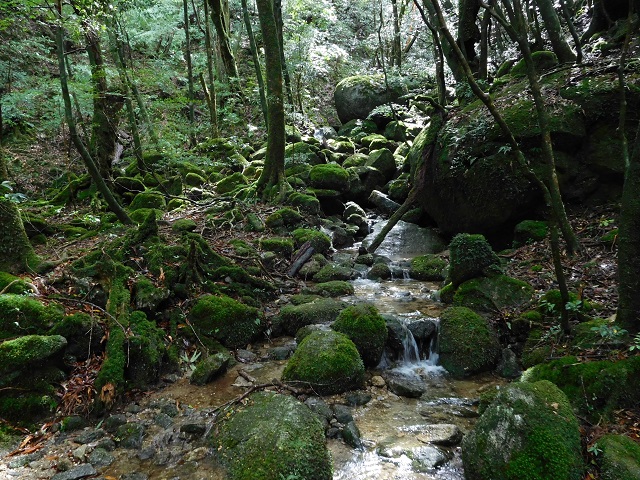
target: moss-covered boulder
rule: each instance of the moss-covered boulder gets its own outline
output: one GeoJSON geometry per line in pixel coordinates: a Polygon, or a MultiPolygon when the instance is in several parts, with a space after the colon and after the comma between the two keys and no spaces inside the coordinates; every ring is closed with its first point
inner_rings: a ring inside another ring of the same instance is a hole
{"type": "Polygon", "coordinates": [[[151,313],[155,312],[163,302],[169,298],[171,292],[165,287],[156,286],[151,280],[143,276],[141,276],[136,279],[134,285],[135,301],[136,309],[151,313]]]}
{"type": "Polygon", "coordinates": [[[166,200],[164,196],[159,193],[150,191],[146,191],[137,194],[132,201],[129,207],[131,211],[142,209],[151,209],[166,210],[166,200]]]}
{"type": "Polygon", "coordinates": [[[455,288],[466,280],[478,277],[483,275],[488,271],[500,271],[500,260],[494,252],[484,236],[477,234],[458,234],[452,240],[449,247],[450,251],[449,278],[455,288]]]}
{"type": "Polygon", "coordinates": [[[355,272],[352,268],[334,263],[330,263],[322,267],[313,277],[314,281],[318,282],[341,281],[351,280],[351,279],[355,278],[355,272]]]}
{"type": "Polygon", "coordinates": [[[579,424],[565,395],[551,382],[541,381],[534,383],[514,383],[500,390],[494,400],[484,412],[472,432],[466,435],[462,443],[462,455],[466,478],[477,480],[581,480],[584,466],[582,461],[579,424]]]}
{"type": "Polygon", "coordinates": [[[364,365],[355,345],[346,335],[333,331],[314,331],[304,338],[288,362],[283,372],[282,379],[286,382],[305,385],[322,395],[340,393],[361,387],[364,379],[364,365]]]}
{"type": "Polygon", "coordinates": [[[214,338],[230,349],[244,347],[258,336],[263,330],[262,316],[257,309],[243,304],[227,296],[220,296],[208,295],[200,298],[190,311],[189,318],[194,328],[198,334],[214,338]]]}
{"type": "Polygon", "coordinates": [[[608,434],[597,440],[597,447],[602,450],[598,458],[600,469],[600,474],[599,478],[603,480],[636,480],[640,479],[640,445],[627,436],[623,435],[608,434]]]}
{"type": "Polygon", "coordinates": [[[514,236],[513,245],[516,247],[536,241],[540,241],[545,239],[548,233],[548,227],[547,222],[538,220],[524,220],[516,225],[514,231],[514,236]]]}
{"type": "Polygon", "coordinates": [[[319,295],[325,297],[336,297],[352,295],[354,294],[354,285],[346,281],[335,280],[337,281],[322,282],[311,286],[303,290],[303,294],[319,295]]]}
{"type": "Polygon", "coordinates": [[[159,381],[166,349],[164,342],[165,332],[156,326],[155,321],[148,320],[144,312],[134,310],[129,317],[129,325],[131,334],[128,339],[127,353],[128,363],[124,374],[129,388],[145,388],[159,381]]]}
{"type": "Polygon", "coordinates": [[[66,316],[51,329],[49,335],[61,335],[67,340],[68,344],[65,350],[65,354],[75,357],[78,360],[85,360],[91,355],[98,355],[103,349],[102,340],[105,334],[105,330],[97,318],[94,318],[84,313],[77,313],[72,315],[66,316]]]}
{"type": "Polygon", "coordinates": [[[320,203],[317,197],[313,195],[297,192],[293,192],[287,199],[287,204],[291,205],[292,207],[297,208],[306,213],[314,215],[320,213],[320,203]]]}
{"type": "Polygon", "coordinates": [[[359,304],[348,307],[341,312],[336,320],[332,325],[333,329],[346,335],[354,342],[366,367],[374,367],[378,365],[381,360],[387,338],[387,328],[385,320],[379,313],[375,306],[368,304],[359,304]]]}
{"type": "Polygon", "coordinates": [[[57,355],[61,356],[61,353],[67,345],[67,340],[63,337],[59,335],[46,336],[38,335],[27,335],[11,340],[7,340],[0,344],[0,376],[4,377],[0,384],[4,385],[7,378],[6,376],[9,372],[24,371],[43,366],[46,363],[50,362],[51,358],[57,355]]]}
{"type": "Polygon", "coordinates": [[[300,248],[305,242],[310,242],[316,253],[323,254],[329,251],[331,247],[331,240],[329,236],[320,230],[300,228],[292,231],[292,236],[294,240],[296,248],[300,248]]]}
{"type": "Polygon", "coordinates": [[[229,354],[221,352],[209,356],[199,362],[196,366],[190,378],[190,383],[194,385],[204,385],[214,380],[222,375],[226,372],[232,358],[229,354]]]}
{"type": "Polygon", "coordinates": [[[637,406],[640,395],[640,384],[637,380],[640,375],[640,356],[634,356],[626,359],[614,361],[607,360],[580,362],[576,357],[569,356],[536,365],[523,373],[523,381],[534,382],[540,380],[549,380],[555,384],[565,393],[576,410],[581,414],[598,421],[602,417],[610,417],[615,410],[622,408],[633,408],[637,406]]]}
{"type": "Polygon", "coordinates": [[[362,75],[349,77],[342,80],[337,84],[334,94],[334,101],[340,121],[344,124],[354,119],[365,119],[374,108],[385,103],[396,101],[408,91],[407,83],[399,78],[389,78],[387,82],[382,74],[376,75],[362,75]]]}
{"type": "Polygon", "coordinates": [[[246,403],[231,414],[222,424],[217,435],[211,437],[211,442],[219,457],[227,469],[230,480],[277,480],[298,478],[303,479],[328,480],[332,478],[331,463],[325,440],[323,425],[318,418],[307,406],[288,395],[282,395],[269,392],[261,392],[251,395],[246,403]]]}
{"type": "Polygon", "coordinates": [[[54,303],[50,303],[46,305],[31,297],[12,294],[4,294],[0,296],[0,340],[20,335],[31,334],[44,334],[58,322],[63,318],[63,309],[58,305],[54,303]]]}
{"type": "Polygon", "coordinates": [[[444,280],[446,274],[447,262],[440,256],[432,254],[416,256],[411,260],[411,264],[409,272],[410,277],[419,280],[437,281],[444,280]]]}
{"type": "Polygon", "coordinates": [[[387,264],[383,262],[373,264],[367,273],[366,278],[374,280],[384,280],[388,279],[392,277],[392,273],[390,268],[387,264]]]}
{"type": "Polygon", "coordinates": [[[35,254],[26,234],[20,214],[16,204],[4,198],[4,195],[0,195],[0,224],[2,227],[0,230],[0,271],[5,271],[13,273],[21,272],[37,267],[40,261],[35,254]]]}
{"type": "Polygon", "coordinates": [[[286,207],[276,211],[268,216],[265,221],[265,226],[271,229],[276,229],[301,225],[303,221],[303,216],[295,210],[286,207]]]}
{"type": "Polygon", "coordinates": [[[375,150],[371,152],[365,164],[367,166],[375,168],[381,172],[385,177],[386,180],[390,180],[396,172],[397,168],[394,155],[388,148],[382,148],[384,149],[375,150]]]}
{"type": "Polygon", "coordinates": [[[291,238],[281,237],[271,237],[269,238],[261,238],[259,244],[261,249],[265,251],[273,252],[284,258],[290,258],[293,252],[294,248],[294,243],[291,238]]]}
{"type": "Polygon", "coordinates": [[[311,184],[314,188],[336,190],[342,192],[348,188],[348,172],[338,164],[322,164],[320,165],[315,165],[310,171],[310,178],[311,184]]]}
{"type": "Polygon", "coordinates": [[[236,172],[232,174],[225,177],[216,183],[216,191],[220,194],[224,194],[229,193],[233,191],[240,186],[247,185],[249,182],[247,178],[240,172],[236,172]]]}
{"type": "MultiPolygon", "coordinates": [[[[548,69],[558,64],[558,58],[554,52],[543,50],[532,53],[532,57],[537,73],[548,69]]],[[[524,58],[516,63],[511,69],[510,74],[517,77],[519,76],[523,77],[527,75],[526,70],[526,63],[524,58]]]]}
{"type": "Polygon", "coordinates": [[[0,291],[6,293],[20,295],[25,294],[31,291],[31,287],[27,283],[26,281],[20,278],[10,274],[6,272],[0,271],[0,291]]]}
{"type": "Polygon", "coordinates": [[[453,305],[467,307],[479,313],[486,314],[494,314],[504,309],[511,309],[525,305],[531,301],[533,296],[533,287],[524,281],[503,275],[494,275],[489,277],[480,277],[465,281],[459,286],[454,295],[453,300],[453,305]]]}
{"type": "Polygon", "coordinates": [[[499,360],[501,349],[496,335],[486,319],[466,307],[453,307],[444,311],[441,318],[439,338],[440,358],[441,365],[450,373],[456,377],[462,377],[493,369],[499,360]]]}
{"type": "Polygon", "coordinates": [[[273,325],[274,333],[282,332],[292,336],[294,336],[299,329],[307,325],[319,323],[329,323],[335,320],[340,312],[345,307],[345,303],[331,298],[324,298],[297,305],[287,305],[282,308],[279,315],[273,319],[273,325]]]}

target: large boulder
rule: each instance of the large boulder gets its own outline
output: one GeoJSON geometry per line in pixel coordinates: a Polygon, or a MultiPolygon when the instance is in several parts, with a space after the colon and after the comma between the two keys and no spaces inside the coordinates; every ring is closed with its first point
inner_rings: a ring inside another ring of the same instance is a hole
{"type": "Polygon", "coordinates": [[[541,381],[534,383],[514,383],[500,390],[494,400],[484,412],[472,432],[465,437],[462,443],[462,455],[466,478],[477,480],[513,480],[528,479],[581,480],[584,467],[582,460],[579,424],[565,395],[551,382],[541,381]]]}
{"type": "Polygon", "coordinates": [[[500,345],[497,336],[485,318],[465,307],[453,307],[444,311],[441,317],[439,338],[440,360],[442,366],[455,377],[462,377],[493,369],[496,365],[501,353],[500,345]]]}
{"type": "Polygon", "coordinates": [[[364,365],[355,345],[346,335],[333,331],[314,331],[305,337],[289,360],[281,376],[284,381],[311,387],[316,392],[322,395],[340,393],[361,387],[364,379],[364,365]]]}
{"type": "Polygon", "coordinates": [[[608,434],[597,440],[597,447],[602,450],[598,458],[600,465],[600,478],[603,480],[636,480],[640,479],[640,445],[627,436],[623,435],[608,434]]]}
{"type": "Polygon", "coordinates": [[[452,240],[449,246],[450,252],[449,278],[454,287],[456,287],[465,281],[482,276],[493,271],[497,272],[500,271],[500,260],[484,237],[478,234],[458,234],[452,240]]]}
{"type": "Polygon", "coordinates": [[[346,335],[353,341],[364,362],[365,366],[369,367],[373,367],[377,366],[382,357],[387,337],[387,329],[385,320],[374,306],[370,304],[359,304],[350,306],[343,310],[332,325],[333,329],[346,335]]]}
{"type": "Polygon", "coordinates": [[[453,298],[453,305],[458,306],[464,306],[482,314],[494,314],[505,309],[511,309],[525,305],[533,299],[533,287],[524,281],[503,275],[494,275],[489,277],[481,277],[468,280],[461,284],[456,291],[453,298]]]}
{"type": "Polygon", "coordinates": [[[299,305],[287,305],[282,308],[279,315],[273,318],[273,324],[274,334],[283,333],[293,336],[301,328],[308,325],[315,324],[329,323],[334,321],[345,306],[345,303],[331,298],[326,298],[299,305]]]}
{"type": "Polygon", "coordinates": [[[334,100],[339,119],[343,124],[354,119],[365,119],[374,108],[385,103],[397,101],[400,97],[408,92],[408,86],[401,78],[390,78],[387,86],[383,75],[359,75],[346,78],[339,82],[334,93],[334,100]]]}
{"type": "Polygon", "coordinates": [[[218,435],[212,436],[211,441],[227,470],[231,480],[280,480],[286,478],[300,478],[320,480],[330,480],[332,477],[330,456],[327,449],[323,426],[315,412],[290,396],[261,391],[250,396],[246,404],[238,408],[221,426],[218,435]]]}

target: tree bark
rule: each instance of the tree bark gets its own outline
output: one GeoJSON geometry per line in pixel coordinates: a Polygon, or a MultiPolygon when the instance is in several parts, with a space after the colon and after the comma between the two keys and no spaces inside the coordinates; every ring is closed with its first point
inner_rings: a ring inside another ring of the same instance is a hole
{"type": "Polygon", "coordinates": [[[267,109],[267,104],[265,94],[264,82],[260,60],[253,30],[251,23],[247,5],[247,0],[241,0],[244,21],[254,64],[258,86],[260,104],[265,122],[265,126],[268,126],[267,109]]]}
{"type": "Polygon", "coordinates": [[[212,138],[217,137],[218,133],[217,110],[217,100],[214,70],[214,63],[212,49],[212,39],[210,23],[209,3],[205,0],[204,4],[205,18],[205,45],[207,61],[207,68],[209,87],[208,89],[201,74],[201,80],[209,108],[210,118],[211,134],[212,138]]]}
{"type": "Polygon", "coordinates": [[[211,13],[211,18],[217,33],[219,49],[227,76],[233,78],[238,77],[237,65],[232,50],[230,40],[230,30],[228,18],[225,14],[221,0],[208,0],[211,13]]]}
{"type": "Polygon", "coordinates": [[[272,187],[282,185],[285,180],[284,173],[285,122],[283,94],[283,72],[281,60],[281,45],[278,39],[278,31],[271,0],[256,0],[264,43],[267,92],[267,112],[268,122],[267,150],[264,168],[257,184],[258,193],[263,196],[268,196],[272,187]]]}
{"type": "Polygon", "coordinates": [[[480,5],[479,0],[459,0],[459,7],[458,36],[458,44],[461,50],[469,64],[473,72],[477,74],[478,68],[478,60],[474,45],[481,40],[481,34],[476,24],[476,20],[480,9],[480,5]]]}
{"type": "Polygon", "coordinates": [[[281,0],[273,0],[273,9],[280,51],[280,59],[281,63],[283,80],[288,102],[292,105],[294,104],[291,83],[290,77],[285,56],[284,49],[282,4],[281,0]]]}
{"type": "Polygon", "coordinates": [[[190,21],[189,17],[188,0],[183,0],[183,16],[185,36],[185,56],[187,67],[188,97],[188,107],[190,127],[190,133],[189,135],[191,148],[196,144],[195,134],[193,130],[195,126],[194,88],[193,70],[192,66],[191,53],[190,21]]]}
{"type": "Polygon", "coordinates": [[[391,0],[393,17],[393,28],[394,32],[392,45],[391,58],[391,67],[395,66],[399,69],[401,68],[402,58],[402,51],[400,29],[400,18],[398,12],[397,4],[397,0],[391,0]]]}
{"type": "MultiPolygon", "coordinates": [[[[456,82],[464,82],[466,77],[464,68],[450,43],[448,42],[441,42],[442,52],[456,82]]],[[[439,31],[442,28],[441,21],[434,8],[432,0],[423,0],[423,6],[427,13],[429,19],[434,28],[439,31]]]]}
{"type": "Polygon", "coordinates": [[[545,28],[549,36],[553,50],[556,54],[560,63],[575,62],[576,56],[564,37],[564,35],[560,21],[554,7],[554,2],[551,0],[537,0],[537,5],[543,20],[545,24],[545,28]]]}

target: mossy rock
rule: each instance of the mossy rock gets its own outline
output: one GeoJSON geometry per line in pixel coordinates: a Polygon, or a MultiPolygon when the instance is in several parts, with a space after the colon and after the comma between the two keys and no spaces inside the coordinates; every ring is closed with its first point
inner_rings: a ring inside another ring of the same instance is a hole
{"type": "Polygon", "coordinates": [[[438,295],[440,299],[440,301],[444,303],[449,304],[453,303],[453,299],[455,294],[455,288],[452,283],[448,283],[442,288],[438,291],[438,295]]]}
{"type": "Polygon", "coordinates": [[[155,218],[161,218],[164,214],[164,210],[145,208],[141,208],[134,211],[130,212],[129,217],[137,224],[143,224],[145,220],[153,213],[155,216],[155,218]]]}
{"type": "Polygon", "coordinates": [[[171,229],[176,232],[193,232],[197,228],[197,224],[194,220],[187,218],[181,218],[174,221],[171,226],[171,229]]]}
{"type": "Polygon", "coordinates": [[[451,307],[443,312],[441,317],[439,338],[440,356],[440,364],[455,377],[462,377],[491,370],[496,366],[501,353],[501,349],[497,337],[486,319],[466,307],[451,307]]]}
{"type": "Polygon", "coordinates": [[[342,164],[343,168],[356,167],[364,166],[367,160],[368,160],[368,156],[364,154],[360,153],[355,153],[357,154],[352,155],[345,159],[342,164]]]}
{"type": "Polygon", "coordinates": [[[20,335],[31,334],[46,334],[49,330],[53,326],[63,318],[63,309],[55,303],[45,305],[31,297],[12,294],[4,294],[0,296],[0,340],[20,335]]]}
{"type": "Polygon", "coordinates": [[[332,281],[342,281],[351,280],[354,276],[355,272],[352,268],[341,265],[331,263],[321,268],[320,271],[315,274],[313,278],[314,281],[322,283],[332,281]]]}
{"type": "MultiPolygon", "coordinates": [[[[52,357],[61,354],[62,350],[67,346],[67,340],[63,337],[59,335],[44,336],[40,335],[26,335],[13,340],[7,340],[0,344],[0,372],[4,377],[9,372],[32,370],[34,368],[50,362],[52,357]]],[[[0,384],[4,384],[6,378],[0,384]]]]}
{"type": "Polygon", "coordinates": [[[105,334],[105,330],[98,320],[84,313],[77,313],[72,315],[66,316],[51,329],[49,335],[60,335],[67,339],[68,344],[65,350],[65,354],[73,356],[78,360],[85,360],[92,354],[97,355],[103,350],[103,346],[101,342],[105,334]]]}
{"type": "Polygon", "coordinates": [[[547,222],[535,220],[524,220],[516,225],[514,232],[513,246],[517,247],[531,243],[536,241],[540,241],[545,239],[548,233],[548,227],[547,222]]]}
{"type": "Polygon", "coordinates": [[[354,295],[354,288],[352,284],[346,281],[335,280],[337,281],[322,282],[302,290],[304,294],[319,295],[325,297],[336,297],[354,295]]]}
{"type": "Polygon", "coordinates": [[[534,326],[529,332],[521,356],[521,362],[524,368],[526,369],[545,362],[549,359],[554,351],[551,338],[546,338],[545,330],[539,326],[534,326]]]}
{"type": "Polygon", "coordinates": [[[205,184],[207,180],[203,176],[193,172],[189,172],[185,177],[185,185],[189,187],[199,187],[205,184]]]}
{"type": "Polygon", "coordinates": [[[329,323],[334,321],[340,312],[345,306],[344,302],[328,298],[324,298],[313,301],[296,305],[288,305],[283,307],[278,316],[274,318],[273,325],[274,333],[283,332],[289,335],[294,336],[299,329],[307,325],[319,323],[329,323]]]}
{"type": "Polygon", "coordinates": [[[479,313],[488,314],[494,314],[505,309],[512,309],[521,307],[532,301],[533,293],[533,287],[524,281],[503,275],[497,275],[489,277],[480,277],[465,281],[458,287],[453,298],[453,305],[467,307],[479,313]]]}
{"type": "Polygon", "coordinates": [[[417,280],[438,281],[444,280],[447,266],[447,262],[442,257],[432,254],[428,254],[415,257],[411,260],[411,266],[409,272],[410,277],[417,280]]]}
{"type": "Polygon", "coordinates": [[[628,335],[621,335],[622,328],[607,319],[596,318],[588,321],[579,323],[573,327],[571,345],[578,349],[596,349],[600,348],[607,349],[620,349],[625,347],[625,344],[628,339],[628,335]],[[601,334],[601,329],[605,329],[613,334],[616,338],[604,338],[601,334]]]}
{"type": "Polygon", "coordinates": [[[285,168],[288,169],[297,165],[318,165],[323,163],[323,160],[318,156],[317,151],[318,151],[317,147],[309,145],[308,143],[302,142],[295,142],[297,143],[290,144],[285,147],[285,168]]]}
{"type": "Polygon", "coordinates": [[[330,139],[328,142],[330,150],[336,153],[347,154],[352,154],[355,152],[356,148],[355,144],[351,140],[345,139],[330,139]]]}
{"type": "Polygon", "coordinates": [[[189,319],[198,334],[214,338],[228,348],[239,348],[244,347],[258,336],[263,330],[263,323],[261,314],[257,309],[243,304],[229,297],[208,295],[202,297],[196,302],[189,315],[189,319]]]}
{"type": "MultiPolygon", "coordinates": [[[[541,51],[533,52],[532,57],[536,70],[538,73],[551,68],[558,64],[558,58],[552,51],[541,51]]],[[[525,59],[523,58],[516,63],[511,69],[510,74],[515,77],[527,76],[525,59]]]]}
{"type": "Polygon", "coordinates": [[[190,383],[194,385],[204,385],[214,380],[226,372],[232,358],[229,354],[220,352],[209,356],[199,362],[196,366],[190,378],[190,383]]]}
{"type": "Polygon", "coordinates": [[[375,367],[380,363],[387,338],[387,327],[384,319],[373,305],[369,304],[360,304],[350,306],[345,309],[339,314],[337,319],[331,326],[334,330],[342,333],[348,336],[354,343],[364,363],[365,367],[375,367]]]}
{"type": "Polygon", "coordinates": [[[348,121],[341,126],[338,132],[338,136],[345,136],[356,139],[360,139],[373,133],[377,132],[377,126],[374,121],[368,120],[354,119],[348,121]]]}
{"type": "Polygon", "coordinates": [[[366,147],[372,149],[371,147],[374,143],[378,147],[375,149],[387,148],[391,143],[385,136],[377,133],[374,133],[362,138],[360,141],[361,144],[366,147]]]}
{"type": "Polygon", "coordinates": [[[407,140],[407,129],[405,124],[400,121],[393,120],[387,124],[384,131],[384,135],[387,139],[400,142],[407,140]]]}
{"type": "Polygon", "coordinates": [[[25,281],[20,278],[10,274],[6,272],[0,271],[0,291],[4,291],[5,294],[12,294],[21,295],[32,291],[31,287],[25,281]]]}
{"type": "Polygon", "coordinates": [[[220,194],[225,194],[233,192],[237,188],[244,185],[248,185],[249,183],[248,179],[240,172],[236,172],[224,178],[216,183],[216,191],[220,194]]]}
{"type": "Polygon", "coordinates": [[[140,276],[135,281],[133,286],[135,307],[139,310],[142,310],[146,312],[153,313],[159,308],[161,304],[169,298],[171,293],[166,287],[158,287],[150,280],[144,276],[140,276]]]}
{"type": "Polygon", "coordinates": [[[288,204],[305,212],[312,215],[317,215],[320,211],[320,203],[318,199],[313,195],[306,194],[298,192],[293,192],[287,199],[288,204]]]}
{"type": "Polygon", "coordinates": [[[320,165],[315,165],[310,172],[310,179],[312,187],[319,189],[323,189],[336,190],[342,192],[347,190],[348,186],[348,173],[344,168],[336,164],[324,164],[320,165]]]}
{"type": "Polygon", "coordinates": [[[500,260],[495,253],[483,235],[477,234],[458,234],[452,240],[449,246],[450,252],[449,279],[456,287],[466,280],[482,276],[488,271],[501,271],[501,267],[500,260]]]}
{"type": "Polygon", "coordinates": [[[128,388],[145,388],[158,382],[163,364],[166,349],[164,343],[165,332],[156,326],[156,322],[148,320],[145,314],[140,311],[133,311],[129,317],[130,330],[134,334],[129,336],[127,349],[128,365],[125,370],[125,376],[128,388]]]}
{"type": "Polygon", "coordinates": [[[234,411],[229,417],[223,421],[218,434],[211,437],[212,444],[222,462],[226,466],[230,480],[264,480],[301,479],[328,480],[332,479],[331,462],[326,445],[323,425],[318,418],[307,406],[290,396],[267,392],[259,392],[250,396],[245,404],[234,411]]]}
{"type": "Polygon", "coordinates": [[[265,221],[266,228],[277,229],[284,227],[300,226],[303,222],[303,216],[295,210],[286,207],[276,211],[268,216],[265,221]]]}
{"type": "Polygon", "coordinates": [[[114,181],[114,188],[117,193],[121,195],[128,193],[131,194],[135,194],[143,192],[147,189],[141,179],[136,177],[117,177],[114,181]]]}
{"type": "Polygon", "coordinates": [[[585,362],[580,362],[576,357],[568,356],[557,360],[539,364],[525,371],[523,375],[523,381],[549,380],[555,384],[563,391],[580,414],[597,421],[602,417],[609,418],[615,410],[622,408],[636,408],[640,395],[640,384],[637,380],[640,374],[640,355],[617,361],[608,360],[585,362]]]}
{"type": "Polygon", "coordinates": [[[163,211],[166,209],[166,200],[164,196],[156,192],[145,191],[137,194],[134,198],[129,207],[130,210],[133,211],[141,209],[155,209],[163,211]]]}
{"type": "Polygon", "coordinates": [[[393,200],[398,203],[402,204],[407,198],[411,188],[411,186],[408,173],[403,173],[396,179],[391,181],[387,184],[388,196],[393,200]]]}
{"type": "Polygon", "coordinates": [[[316,253],[323,254],[329,251],[331,247],[331,240],[328,235],[321,231],[313,229],[300,228],[293,231],[292,234],[296,248],[300,248],[304,243],[310,242],[316,253]]]}
{"type": "Polygon", "coordinates": [[[389,149],[384,148],[370,152],[369,157],[365,164],[367,166],[375,168],[381,172],[385,176],[386,180],[390,180],[396,172],[397,168],[394,155],[389,149]]]}
{"type": "Polygon", "coordinates": [[[364,378],[364,365],[355,345],[346,335],[333,331],[314,331],[304,338],[288,362],[282,374],[283,381],[308,386],[321,395],[334,394],[361,388],[364,378]]]}
{"type": "Polygon", "coordinates": [[[623,435],[609,434],[602,437],[597,440],[597,447],[603,451],[597,458],[600,468],[600,473],[599,478],[602,480],[640,480],[640,445],[627,436],[623,435]]]}
{"type": "Polygon", "coordinates": [[[392,273],[390,267],[385,263],[375,263],[367,273],[367,279],[376,280],[384,280],[388,279],[392,277],[392,273]]]}
{"type": "Polygon", "coordinates": [[[473,431],[465,436],[462,443],[462,456],[466,478],[477,480],[582,480],[584,468],[581,452],[579,424],[565,395],[551,382],[541,381],[534,383],[513,383],[500,390],[493,401],[479,419],[473,431]]]}
{"type": "MultiPolygon", "coordinates": [[[[551,315],[560,315],[562,307],[562,299],[560,291],[557,289],[553,289],[544,293],[540,298],[538,305],[539,305],[538,309],[542,314],[551,315]]],[[[574,292],[569,292],[569,302],[577,302],[578,298],[574,292]]]]}
{"type": "Polygon", "coordinates": [[[294,243],[291,238],[281,237],[273,237],[269,238],[261,238],[259,244],[261,249],[265,251],[275,252],[280,256],[286,258],[290,258],[293,252],[294,248],[294,243]]]}

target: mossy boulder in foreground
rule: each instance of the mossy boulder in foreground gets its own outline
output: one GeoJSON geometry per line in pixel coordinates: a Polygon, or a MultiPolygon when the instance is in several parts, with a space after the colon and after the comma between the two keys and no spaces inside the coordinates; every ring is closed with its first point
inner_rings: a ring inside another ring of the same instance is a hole
{"type": "Polygon", "coordinates": [[[460,285],[454,295],[453,302],[455,306],[464,306],[473,310],[478,313],[486,314],[492,314],[508,308],[514,308],[522,306],[531,301],[533,294],[533,288],[526,282],[504,275],[494,275],[490,277],[481,277],[468,280],[460,285]]]}
{"type": "Polygon", "coordinates": [[[6,338],[27,334],[43,334],[47,333],[49,329],[62,319],[63,315],[63,309],[59,306],[53,303],[45,305],[31,297],[11,294],[0,295],[0,340],[6,338]]]}
{"type": "Polygon", "coordinates": [[[384,319],[373,305],[367,304],[351,305],[343,310],[332,325],[333,329],[346,335],[353,341],[366,367],[375,367],[380,362],[384,349],[387,338],[387,327],[384,319]]]}
{"type": "Polygon", "coordinates": [[[566,396],[551,382],[542,381],[534,383],[514,383],[499,391],[496,397],[479,419],[474,430],[465,437],[462,443],[462,455],[466,478],[477,480],[581,480],[583,469],[579,425],[566,396]]]}
{"type": "Polygon", "coordinates": [[[40,366],[45,363],[53,356],[61,352],[67,345],[67,340],[63,337],[59,335],[48,336],[34,335],[28,335],[12,340],[8,340],[0,344],[0,375],[5,375],[10,371],[22,370],[36,366],[40,366]]]}
{"type": "Polygon", "coordinates": [[[605,480],[636,480],[640,479],[640,446],[630,438],[624,435],[616,435],[610,434],[602,437],[597,441],[598,448],[602,449],[602,453],[599,457],[600,469],[600,479],[605,480]]]}
{"type": "Polygon", "coordinates": [[[326,444],[323,427],[318,418],[309,408],[292,397],[268,392],[261,392],[249,396],[247,404],[236,411],[221,426],[219,435],[212,438],[213,445],[217,449],[219,457],[227,468],[230,480],[278,480],[287,479],[328,480],[332,478],[331,463],[326,444]]]}
{"type": "Polygon", "coordinates": [[[439,340],[441,365],[450,373],[456,377],[461,377],[490,370],[495,367],[501,352],[500,345],[496,335],[485,318],[465,307],[452,307],[444,311],[441,317],[439,340]]]}
{"type": "Polygon", "coordinates": [[[262,317],[257,309],[243,304],[229,297],[208,295],[200,298],[190,312],[190,320],[198,334],[214,338],[229,348],[235,348],[244,347],[260,334],[263,327],[262,317]]]}
{"type": "Polygon", "coordinates": [[[282,377],[285,382],[298,382],[310,387],[321,395],[339,393],[359,388],[362,384],[364,377],[364,366],[355,344],[345,335],[332,331],[313,331],[303,340],[286,365],[282,377]]]}

